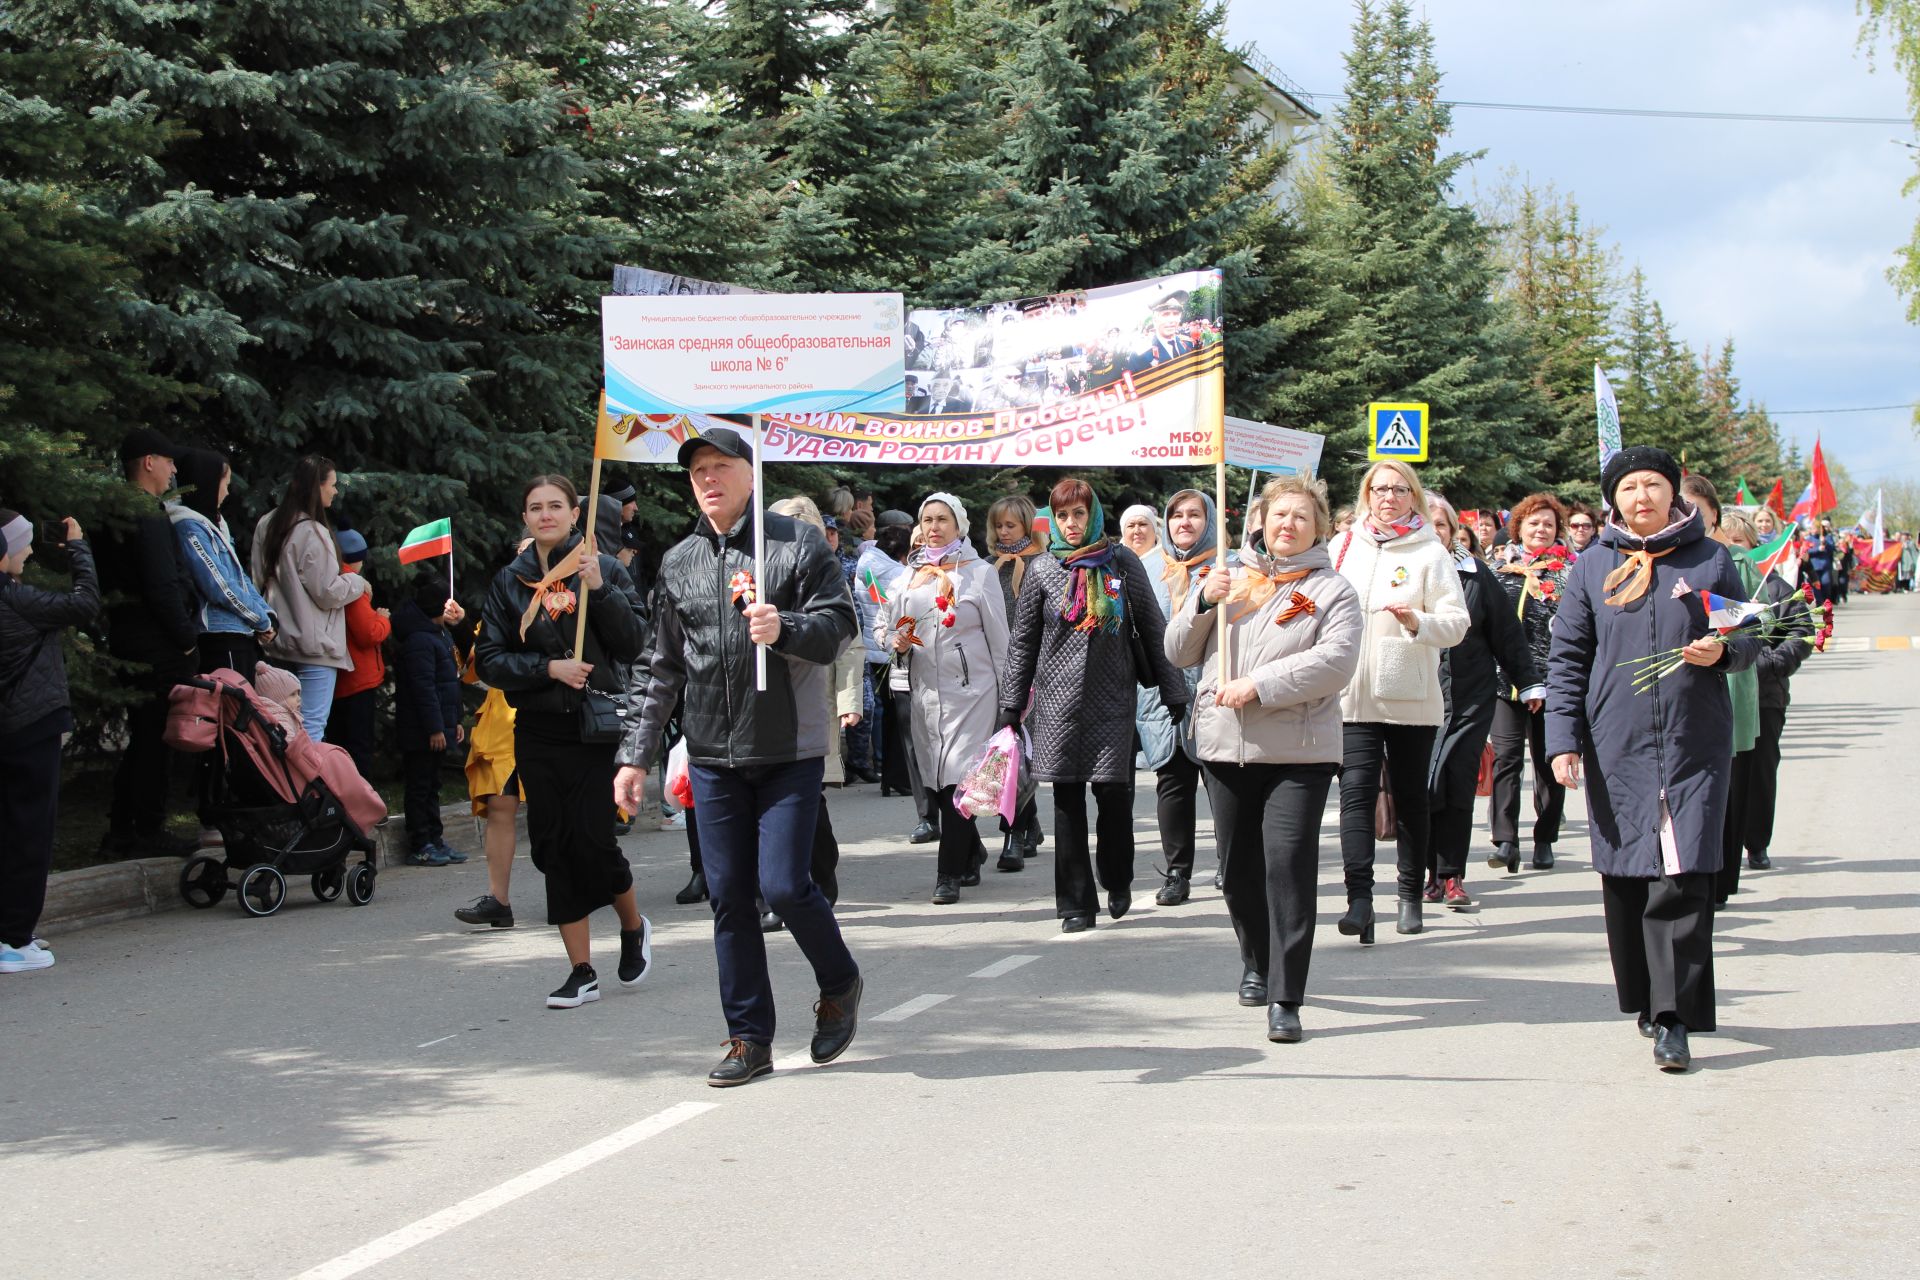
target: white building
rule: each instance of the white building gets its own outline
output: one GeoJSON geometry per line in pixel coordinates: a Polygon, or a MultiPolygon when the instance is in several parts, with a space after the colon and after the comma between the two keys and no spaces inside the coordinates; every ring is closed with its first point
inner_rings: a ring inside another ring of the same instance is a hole
{"type": "Polygon", "coordinates": [[[1251,90],[1257,95],[1256,119],[1270,147],[1292,147],[1289,163],[1276,180],[1273,193],[1278,198],[1284,198],[1290,188],[1294,173],[1304,165],[1318,144],[1321,136],[1321,114],[1309,105],[1309,95],[1260,52],[1250,46],[1243,54],[1236,81],[1251,90]]]}

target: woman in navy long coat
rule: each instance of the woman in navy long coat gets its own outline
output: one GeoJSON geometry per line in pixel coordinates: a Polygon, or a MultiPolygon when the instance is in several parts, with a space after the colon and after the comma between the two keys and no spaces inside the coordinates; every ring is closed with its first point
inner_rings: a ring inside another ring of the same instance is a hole
{"type": "Polygon", "coordinates": [[[1723,857],[1722,836],[1732,758],[1732,712],[1725,676],[1753,665],[1762,642],[1749,632],[1714,633],[1698,593],[1705,589],[1734,600],[1744,599],[1737,570],[1726,548],[1706,537],[1700,514],[1676,495],[1681,471],[1669,453],[1638,445],[1615,454],[1603,468],[1602,489],[1613,509],[1601,534],[1573,566],[1553,631],[1548,674],[1547,747],[1562,785],[1575,786],[1585,768],[1593,863],[1602,876],[1606,929],[1621,1011],[1637,1014],[1641,1033],[1655,1039],[1654,1060],[1664,1070],[1685,1070],[1690,1064],[1687,1032],[1716,1030],[1711,943],[1713,885],[1723,857]],[[1683,647],[1683,665],[1647,690],[1635,692],[1632,660],[1683,647]]]}

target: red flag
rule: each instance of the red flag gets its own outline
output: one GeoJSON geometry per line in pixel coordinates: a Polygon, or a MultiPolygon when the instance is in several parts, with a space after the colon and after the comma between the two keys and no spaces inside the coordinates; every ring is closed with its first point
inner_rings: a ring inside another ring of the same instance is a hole
{"type": "Polygon", "coordinates": [[[1773,510],[1778,517],[1785,520],[1786,512],[1784,504],[1783,478],[1777,478],[1774,486],[1766,501],[1766,505],[1773,510]]]}
{"type": "Polygon", "coordinates": [[[1837,499],[1821,449],[1820,443],[1817,436],[1811,460],[1811,486],[1813,490],[1813,510],[1816,515],[1832,510],[1838,506],[1837,499]]]}

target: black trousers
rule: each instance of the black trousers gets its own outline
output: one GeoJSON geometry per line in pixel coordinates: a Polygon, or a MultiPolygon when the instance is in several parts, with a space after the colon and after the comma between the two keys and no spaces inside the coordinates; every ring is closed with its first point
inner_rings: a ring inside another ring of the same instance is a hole
{"type": "Polygon", "coordinates": [[[1336,765],[1301,765],[1209,763],[1205,772],[1223,875],[1224,897],[1238,939],[1243,968],[1264,975],[1271,1001],[1296,1005],[1304,1000],[1314,938],[1320,827],[1336,765]]]}
{"type": "MultiPolygon", "coordinates": [[[[1754,854],[1768,853],[1773,836],[1782,740],[1787,709],[1762,706],[1759,713],[1760,729],[1759,736],[1751,752],[1752,760],[1747,789],[1747,811],[1742,829],[1744,848],[1754,854]]],[[[1726,845],[1730,858],[1738,855],[1741,845],[1726,845]]]]}
{"type": "Polygon", "coordinates": [[[224,668],[234,670],[250,684],[255,680],[255,664],[264,656],[256,638],[249,634],[227,633],[201,633],[198,642],[198,671],[204,675],[224,668]]]}
{"type": "Polygon", "coordinates": [[[886,689],[884,695],[885,715],[882,736],[884,741],[883,784],[889,791],[905,792],[913,798],[918,817],[924,821],[940,822],[940,816],[934,805],[934,796],[924,784],[920,765],[914,750],[911,732],[911,692],[886,689]]]}
{"type": "Polygon", "coordinates": [[[1014,822],[1010,824],[1003,818],[997,819],[1000,830],[1004,833],[1011,833],[1031,846],[1036,846],[1045,837],[1038,816],[1037,789],[1017,811],[1014,822]]]}
{"type": "Polygon", "coordinates": [[[128,743],[114,776],[110,809],[110,828],[117,835],[155,835],[164,832],[168,799],[171,752],[163,739],[168,713],[168,695],[174,681],[170,679],[137,685],[138,700],[127,708],[128,743]]]}
{"type": "Polygon", "coordinates": [[[1134,872],[1133,783],[1131,778],[1110,782],[1059,782],[1051,784],[1056,824],[1055,876],[1057,916],[1061,917],[1098,914],[1096,883],[1110,893],[1130,889],[1134,872]],[[1087,793],[1090,787],[1097,809],[1097,853],[1090,857],[1087,793]]]}
{"type": "Polygon", "coordinates": [[[1158,826],[1165,866],[1168,874],[1190,879],[1194,870],[1196,814],[1200,767],[1176,742],[1171,759],[1156,772],[1156,805],[1158,826]]]}
{"type": "Polygon", "coordinates": [[[1647,879],[1602,875],[1602,895],[1607,938],[1621,1013],[1671,1015],[1691,1031],[1711,1032],[1717,1029],[1711,942],[1714,876],[1701,872],[1647,879]]]}
{"type": "Polygon", "coordinates": [[[1344,725],[1340,791],[1340,837],[1348,900],[1371,899],[1374,887],[1375,809],[1383,763],[1397,816],[1397,892],[1403,900],[1417,899],[1422,891],[1430,833],[1428,778],[1436,727],[1352,722],[1344,725]]]}
{"type": "Polygon", "coordinates": [[[443,836],[439,791],[441,761],[445,752],[429,751],[404,751],[403,758],[405,825],[410,848],[416,851],[443,836]]]}
{"type": "Polygon", "coordinates": [[[820,796],[817,816],[810,854],[810,873],[816,885],[820,887],[830,904],[837,903],[838,893],[837,868],[840,857],[840,850],[823,790],[820,796]]]}
{"type": "Polygon", "coordinates": [[[938,845],[937,877],[957,879],[968,874],[977,863],[984,860],[984,850],[977,826],[977,819],[966,819],[952,806],[958,787],[950,786],[937,791],[935,805],[940,816],[940,837],[938,845]]]}
{"type": "Polygon", "coordinates": [[[1723,826],[1723,862],[1715,879],[1714,894],[1717,901],[1727,899],[1737,892],[1742,864],[1746,822],[1750,806],[1751,781],[1754,769],[1755,749],[1733,755],[1730,773],[1730,783],[1723,826]]]}
{"type": "Polygon", "coordinates": [[[1566,789],[1554,778],[1546,751],[1545,713],[1529,712],[1525,705],[1502,698],[1496,700],[1491,735],[1495,756],[1490,824],[1494,843],[1519,842],[1518,823],[1523,757],[1531,753],[1534,778],[1534,842],[1551,844],[1559,839],[1566,789]]]}
{"type": "Polygon", "coordinates": [[[327,741],[347,750],[362,778],[371,782],[375,739],[375,689],[370,689],[342,698],[334,698],[327,726],[327,741]]]}
{"type": "Polygon", "coordinates": [[[62,736],[56,731],[27,742],[11,740],[0,748],[0,853],[0,943],[18,948],[30,943],[44,906],[57,816],[62,736]]]}

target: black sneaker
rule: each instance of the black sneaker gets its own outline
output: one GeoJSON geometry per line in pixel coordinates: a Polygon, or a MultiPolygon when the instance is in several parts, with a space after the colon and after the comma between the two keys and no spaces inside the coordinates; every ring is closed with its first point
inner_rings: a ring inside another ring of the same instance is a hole
{"type": "Polygon", "coordinates": [[[515,919],[510,905],[501,902],[490,894],[480,896],[472,904],[456,909],[456,918],[465,923],[476,925],[488,925],[495,928],[510,928],[515,926],[515,919]]]}
{"type": "Polygon", "coordinates": [[[567,981],[547,997],[546,1006],[551,1009],[575,1008],[585,1003],[599,1000],[600,996],[596,974],[591,965],[580,964],[574,966],[567,981]]]}
{"type": "Polygon", "coordinates": [[[745,1084],[772,1071],[771,1047],[735,1038],[729,1041],[727,1054],[717,1066],[710,1071],[706,1081],[713,1087],[731,1087],[745,1084]]]}
{"type": "Polygon", "coordinates": [[[639,929],[630,931],[622,929],[620,933],[621,950],[617,973],[618,979],[623,986],[630,987],[639,985],[645,978],[650,968],[651,958],[651,925],[648,919],[642,915],[639,929]]]}

